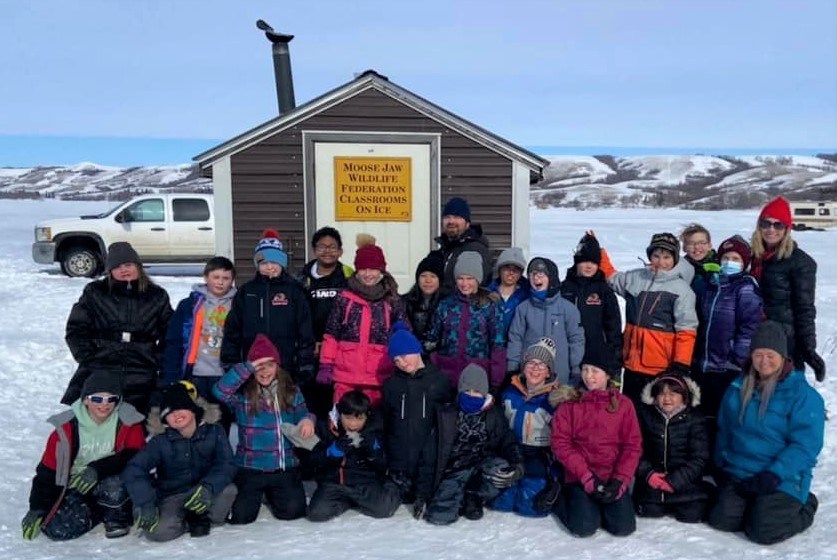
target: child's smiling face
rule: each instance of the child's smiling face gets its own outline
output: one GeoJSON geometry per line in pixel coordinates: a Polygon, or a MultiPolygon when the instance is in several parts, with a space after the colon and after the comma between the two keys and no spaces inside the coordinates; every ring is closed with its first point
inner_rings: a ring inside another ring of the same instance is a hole
{"type": "Polygon", "coordinates": [[[544,272],[533,272],[529,275],[531,287],[537,291],[543,291],[549,288],[549,279],[548,275],[544,272]]]}

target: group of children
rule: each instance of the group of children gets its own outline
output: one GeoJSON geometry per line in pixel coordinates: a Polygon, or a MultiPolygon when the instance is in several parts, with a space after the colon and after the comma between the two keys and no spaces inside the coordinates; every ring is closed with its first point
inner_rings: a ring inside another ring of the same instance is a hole
{"type": "MultiPolygon", "coordinates": [[[[554,261],[538,256],[526,263],[519,248],[503,250],[497,261],[495,282],[484,288],[481,255],[464,250],[453,263],[454,285],[449,291],[444,284],[445,262],[432,253],[417,266],[415,286],[402,298],[373,237],[359,236],[354,271],[340,262],[342,239],[334,228],[322,228],[312,239],[316,257],[296,280],[287,273],[288,259],[277,233],[267,230],[255,251],[256,278],[235,289],[233,264],[220,256],[207,263],[203,283],[181,302],[169,324],[161,388],[149,410],[147,444],[142,434],[141,415],[123,399],[122,388],[111,376],[91,374],[72,408],[58,420],[36,474],[22,533],[29,540],[42,531],[53,540],[75,538],[103,521],[108,538],[127,534],[131,519],[152,541],[206,535],[214,523],[253,523],[263,502],[277,519],[328,520],[351,508],[373,517],[390,517],[402,503],[411,504],[414,517],[438,525],[482,517],[484,507],[531,516],[556,515],[573,535],[588,536],[601,527],[617,536],[635,531],[635,514],[652,517],[670,514],[684,523],[705,520],[724,530],[743,530],[758,542],[777,542],[811,525],[817,498],[809,498],[810,474],[823,441],[815,390],[782,400],[807,409],[805,459],[779,473],[731,461],[740,426],[734,425],[759,400],[757,419],[778,399],[762,392],[762,378],[785,383],[793,365],[789,350],[770,334],[775,324],[762,321],[759,288],[746,271],[752,257],[748,243],[736,235],[719,246],[717,271],[694,259],[680,261],[679,240],[670,233],[654,234],[646,251],[651,266],[616,273],[593,231],[583,235],[563,285],[554,261]],[[767,495],[798,477],[807,480],[791,533],[752,520],[750,497],[767,495]],[[302,478],[315,477],[318,487],[307,504],[302,478]],[[616,293],[625,298],[627,324],[623,335],[616,293]],[[230,449],[227,433],[233,421],[239,430],[235,452],[230,449]],[[744,378],[743,400],[730,388],[744,378]],[[703,478],[711,474],[720,487],[719,492],[703,478]]],[[[682,236],[688,253],[706,231],[698,226],[682,236]]]]}

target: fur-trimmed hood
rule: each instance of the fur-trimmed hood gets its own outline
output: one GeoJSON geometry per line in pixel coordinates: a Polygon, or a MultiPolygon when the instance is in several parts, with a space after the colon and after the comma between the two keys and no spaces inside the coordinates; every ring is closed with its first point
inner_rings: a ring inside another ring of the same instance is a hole
{"type": "MultiPolygon", "coordinates": [[[[218,423],[221,418],[221,414],[220,405],[213,403],[209,403],[203,396],[198,396],[195,402],[203,411],[201,422],[211,424],[218,423]]],[[[165,432],[166,426],[162,421],[160,415],[160,406],[152,406],[149,410],[146,425],[146,429],[149,435],[153,436],[161,434],[165,432]]]]}
{"type": "Polygon", "coordinates": [[[683,381],[690,394],[690,402],[684,404],[691,408],[696,407],[701,403],[701,393],[700,388],[696,382],[687,376],[671,375],[661,374],[645,385],[641,394],[641,399],[644,404],[651,405],[655,405],[654,399],[651,395],[652,387],[662,379],[673,379],[683,381]]]}

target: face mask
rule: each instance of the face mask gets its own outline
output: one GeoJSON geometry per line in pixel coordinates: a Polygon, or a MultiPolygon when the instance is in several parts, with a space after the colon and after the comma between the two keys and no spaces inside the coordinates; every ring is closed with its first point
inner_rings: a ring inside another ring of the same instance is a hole
{"type": "Polygon", "coordinates": [[[721,274],[729,276],[739,273],[743,271],[743,264],[735,261],[723,261],[720,266],[721,274]]]}
{"type": "Polygon", "coordinates": [[[467,414],[474,414],[480,412],[485,403],[485,397],[481,396],[473,396],[461,391],[458,395],[458,402],[460,409],[463,412],[467,414]]]}

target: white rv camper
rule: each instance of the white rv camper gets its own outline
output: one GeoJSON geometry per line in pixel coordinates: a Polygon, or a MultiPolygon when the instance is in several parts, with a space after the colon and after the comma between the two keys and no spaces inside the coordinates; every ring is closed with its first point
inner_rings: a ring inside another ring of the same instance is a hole
{"type": "Polygon", "coordinates": [[[791,205],[793,225],[794,230],[823,229],[837,226],[837,203],[833,202],[821,202],[793,201],[791,205]]]}

